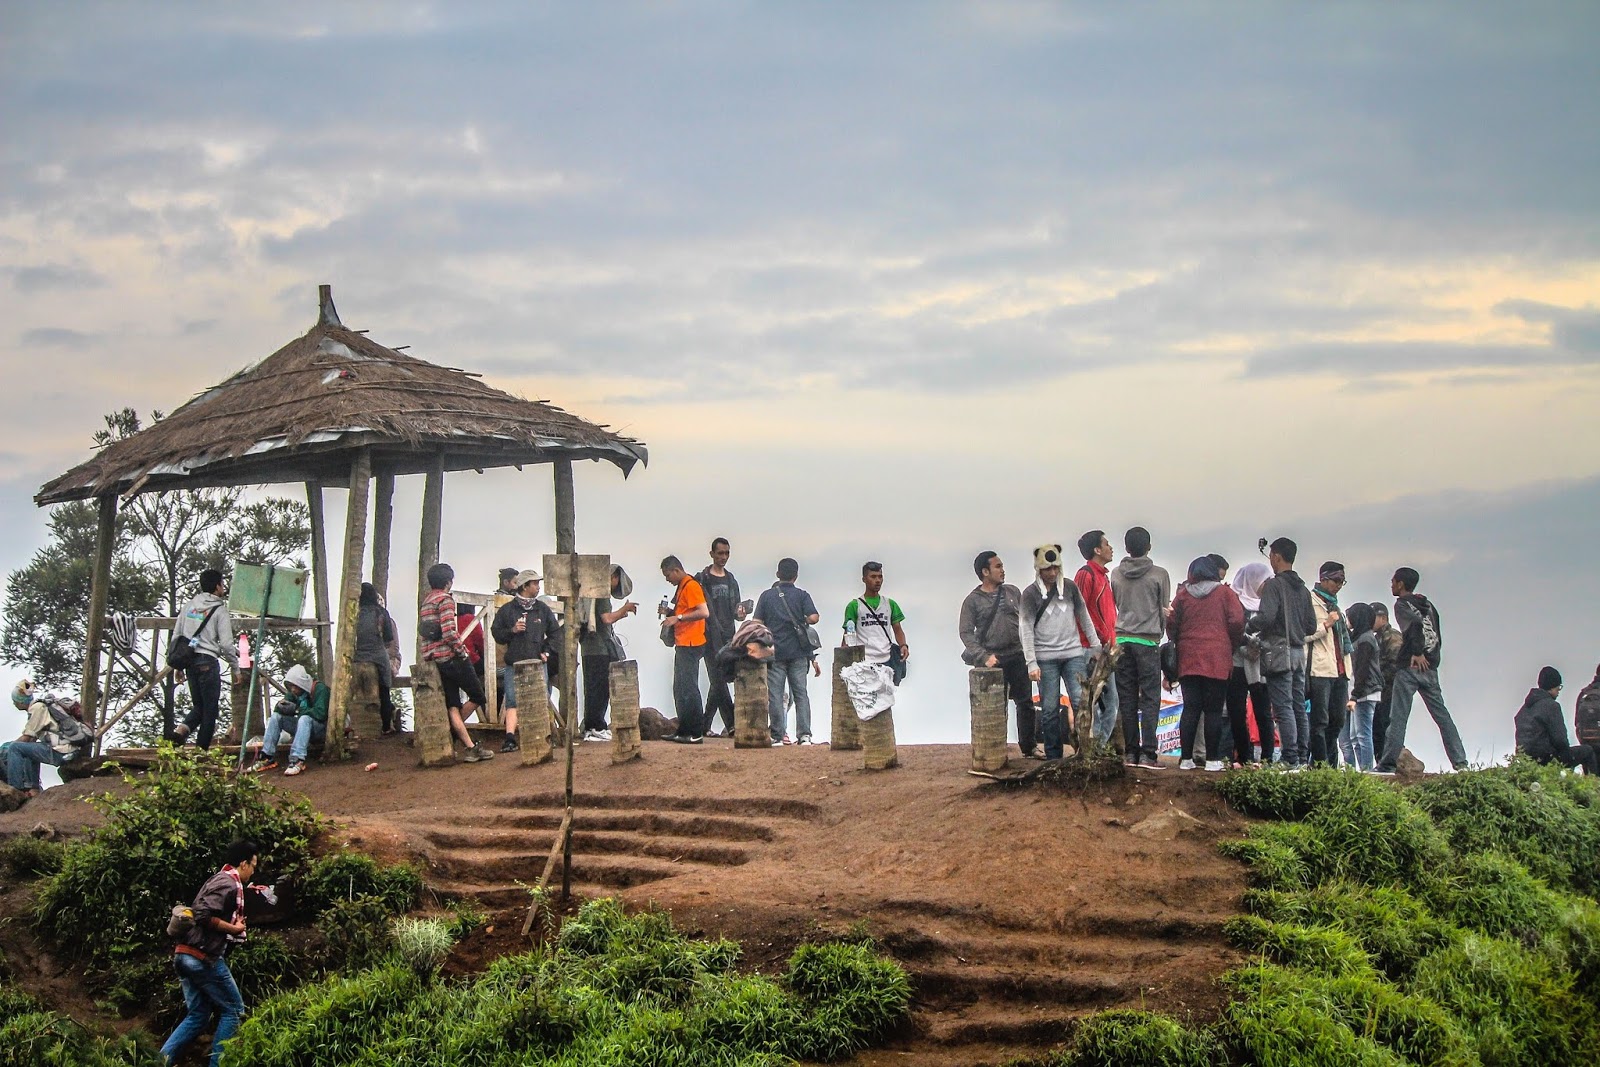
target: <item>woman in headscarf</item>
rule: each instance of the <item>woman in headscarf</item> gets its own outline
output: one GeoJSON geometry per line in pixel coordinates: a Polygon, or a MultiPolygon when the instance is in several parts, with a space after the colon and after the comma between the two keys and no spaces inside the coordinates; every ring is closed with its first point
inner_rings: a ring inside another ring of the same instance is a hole
{"type": "Polygon", "coordinates": [[[1378,637],[1373,628],[1377,616],[1368,604],[1357,602],[1345,612],[1353,644],[1349,710],[1350,714],[1339,736],[1339,745],[1346,764],[1367,771],[1372,769],[1374,761],[1373,738],[1373,724],[1375,711],[1382,696],[1383,682],[1378,637]]]}
{"type": "Polygon", "coordinates": [[[1185,703],[1180,720],[1181,769],[1195,770],[1193,755],[1197,726],[1204,721],[1208,771],[1223,771],[1227,766],[1220,757],[1221,730],[1234,649],[1244,640],[1244,609],[1232,588],[1222,583],[1217,562],[1208,556],[1200,556],[1190,564],[1187,579],[1173,600],[1173,616],[1168,630],[1170,639],[1177,644],[1178,675],[1185,703]]]}
{"type": "MultiPolygon", "coordinates": [[[[1274,730],[1267,687],[1260,668],[1258,644],[1251,639],[1235,649],[1227,694],[1227,706],[1235,743],[1235,761],[1241,766],[1270,762],[1274,753],[1274,730]],[[1252,732],[1259,742],[1259,752],[1253,751],[1250,738],[1252,732]]],[[[1260,610],[1260,587],[1272,575],[1270,566],[1260,561],[1244,564],[1234,575],[1230,583],[1241,603],[1247,620],[1260,610]]]]}

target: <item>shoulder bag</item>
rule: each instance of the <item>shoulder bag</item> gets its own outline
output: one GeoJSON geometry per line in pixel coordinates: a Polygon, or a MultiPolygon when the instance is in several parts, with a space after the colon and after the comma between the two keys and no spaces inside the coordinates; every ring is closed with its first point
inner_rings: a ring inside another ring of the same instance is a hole
{"type": "Polygon", "coordinates": [[[1261,648],[1260,666],[1263,674],[1277,674],[1289,672],[1292,668],[1292,646],[1289,634],[1289,609],[1288,588],[1284,582],[1280,596],[1282,610],[1283,632],[1282,644],[1272,641],[1263,641],[1261,648]]]}
{"type": "Polygon", "coordinates": [[[822,641],[819,634],[814,626],[803,623],[794,613],[786,598],[780,585],[777,590],[779,598],[790,621],[808,652],[813,655],[822,648],[822,641]]]}
{"type": "Polygon", "coordinates": [[[169,644],[166,655],[166,662],[169,668],[175,671],[184,671],[193,666],[200,654],[194,643],[194,639],[202,633],[216,611],[224,605],[220,603],[211,607],[204,615],[200,624],[192,635],[175,635],[169,644]]]}

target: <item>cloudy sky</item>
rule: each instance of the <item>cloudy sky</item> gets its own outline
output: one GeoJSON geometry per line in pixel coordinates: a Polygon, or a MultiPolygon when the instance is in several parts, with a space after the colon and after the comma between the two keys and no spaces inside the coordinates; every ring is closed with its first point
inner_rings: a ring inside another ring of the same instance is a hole
{"type": "MultiPolygon", "coordinates": [[[[0,566],[25,563],[44,529],[30,496],[43,481],[84,458],[101,413],[124,405],[167,410],[310,327],[318,282],[332,283],[345,322],[424,358],[481,371],[500,388],[558,403],[648,441],[652,463],[626,482],[607,468],[579,470],[580,548],[611,553],[645,578],[668,550],[698,562],[717,533],[735,541],[734,568],[754,594],[785,554],[832,613],[851,595],[861,559],[880,558],[910,618],[913,666],[897,718],[905,740],[964,740],[966,695],[953,624],[976,550],[996,547],[1024,579],[1032,545],[1142,522],[1170,570],[1211,549],[1243,561],[1259,535],[1297,537],[1308,566],[1332,557],[1350,566],[1353,596],[1384,597],[1391,568],[1411,562],[1441,605],[1447,637],[1445,687],[1477,759],[1509,748],[1509,717],[1543,662],[1585,681],[1597,661],[1600,521],[1600,65],[1600,9],[1590,5],[660,4],[656,5],[10,3],[0,10],[0,445],[0,566]]],[[[550,550],[547,473],[452,476],[445,553],[470,577],[550,550]]],[[[633,625],[649,703],[666,701],[666,661],[648,626],[633,625]]],[[[1411,739],[1430,762],[1443,755],[1424,714],[1411,739]]],[[[401,487],[400,520],[415,523],[416,487],[401,487]]]]}

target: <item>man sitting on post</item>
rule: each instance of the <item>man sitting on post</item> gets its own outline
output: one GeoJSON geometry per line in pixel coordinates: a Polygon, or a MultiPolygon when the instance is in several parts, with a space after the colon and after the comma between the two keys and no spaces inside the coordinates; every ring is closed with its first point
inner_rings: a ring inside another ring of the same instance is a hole
{"type": "Polygon", "coordinates": [[[476,762],[492,758],[493,751],[473,740],[464,722],[486,701],[485,694],[457,628],[457,607],[450,592],[453,587],[454,571],[448,564],[438,563],[429,568],[426,575],[430,591],[419,609],[418,630],[422,640],[421,658],[437,667],[453,733],[467,749],[462,758],[466,762],[476,762]]]}
{"type": "Polygon", "coordinates": [[[518,698],[515,667],[519,662],[534,661],[549,664],[553,650],[552,643],[558,624],[553,610],[539,598],[542,577],[537,571],[529,569],[516,574],[516,598],[498,608],[491,629],[494,639],[505,646],[505,659],[499,673],[500,690],[505,694],[504,709],[506,736],[500,751],[510,753],[519,748],[516,731],[518,698]]]}
{"type": "Polygon", "coordinates": [[[963,646],[962,660],[973,667],[1000,669],[1004,673],[1008,694],[1015,706],[1018,745],[1023,758],[1038,758],[1036,717],[1026,663],[1021,644],[1019,615],[1021,594],[1017,587],[1005,583],[1005,567],[997,552],[987,549],[974,559],[973,568],[980,584],[967,594],[960,609],[958,630],[963,646]]]}
{"type": "Polygon", "coordinates": [[[292,738],[288,767],[284,771],[285,776],[297,776],[305,771],[310,745],[325,740],[331,690],[327,685],[313,679],[306,667],[298,663],[290,668],[285,677],[286,698],[278,702],[272,714],[268,717],[261,754],[248,770],[260,772],[272,769],[278,765],[276,754],[283,735],[288,733],[292,738]]]}

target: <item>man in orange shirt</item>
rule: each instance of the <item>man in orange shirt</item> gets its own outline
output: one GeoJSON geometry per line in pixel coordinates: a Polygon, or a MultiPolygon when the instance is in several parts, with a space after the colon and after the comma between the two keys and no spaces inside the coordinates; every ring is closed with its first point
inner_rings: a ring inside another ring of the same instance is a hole
{"type": "Polygon", "coordinates": [[[667,740],[685,744],[702,744],[705,731],[703,702],[698,683],[699,664],[706,654],[706,620],[710,613],[704,593],[699,583],[686,572],[677,556],[667,556],[661,563],[662,576],[677,590],[670,606],[664,601],[658,608],[664,629],[670,625],[674,650],[673,696],[679,724],[677,733],[667,740]]]}

